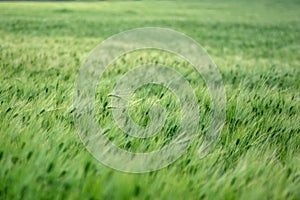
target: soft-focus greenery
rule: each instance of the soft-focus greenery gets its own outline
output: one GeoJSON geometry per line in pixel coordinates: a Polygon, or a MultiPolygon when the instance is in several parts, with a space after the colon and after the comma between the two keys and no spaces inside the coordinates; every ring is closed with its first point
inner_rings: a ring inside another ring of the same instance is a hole
{"type": "Polygon", "coordinates": [[[300,4],[296,1],[236,1],[174,2],[129,1],[123,2],[66,3],[32,2],[20,3],[0,3],[0,199],[300,199],[300,131],[299,126],[300,114],[299,90],[300,84],[300,4]],[[221,137],[212,153],[203,159],[199,158],[197,143],[198,136],[206,133],[209,126],[210,98],[202,79],[184,62],[178,58],[152,51],[137,52],[126,56],[115,63],[101,81],[96,95],[99,124],[109,128],[112,141],[124,148],[135,151],[156,149],[173,135],[178,124],[176,117],[177,104],[172,99],[172,94],[156,86],[142,87],[133,98],[132,118],[138,123],[145,125],[149,119],[145,113],[153,101],[159,101],[176,114],[171,114],[164,133],[159,135],[161,138],[143,143],[120,137],[121,133],[112,122],[108,95],[119,77],[137,64],[158,62],[170,65],[186,75],[196,93],[199,102],[201,119],[199,132],[188,152],[173,164],[162,170],[145,174],[128,174],[116,171],[102,165],[89,154],[78,137],[74,123],[72,111],[74,84],[78,70],[90,51],[100,42],[113,34],[133,28],[146,26],[168,27],[184,33],[198,41],[208,52],[217,65],[223,78],[227,96],[227,109],[226,122],[221,137]]]}

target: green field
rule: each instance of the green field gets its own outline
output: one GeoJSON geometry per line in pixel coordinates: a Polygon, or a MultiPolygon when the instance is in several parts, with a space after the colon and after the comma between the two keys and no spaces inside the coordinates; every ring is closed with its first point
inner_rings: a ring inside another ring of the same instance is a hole
{"type": "Polygon", "coordinates": [[[0,2],[0,199],[255,199],[300,199],[300,24],[300,1],[217,1],[180,1],[74,2],[0,2]],[[102,41],[114,34],[137,27],[157,27],[170,28],[186,34],[201,44],[215,62],[222,76],[226,91],[227,105],[225,124],[218,142],[210,154],[201,159],[198,152],[199,138],[208,131],[211,111],[210,97],[204,82],[191,66],[176,56],[153,50],[134,52],[119,59],[110,67],[101,80],[95,96],[99,125],[107,128],[110,140],[120,147],[135,152],[157,150],[175,136],[178,125],[178,105],[173,94],[157,86],[142,87],[132,98],[131,116],[136,123],[146,126],[149,122],[149,117],[146,112],[154,101],[158,101],[170,111],[165,128],[154,138],[144,141],[125,137],[112,120],[109,95],[115,83],[124,73],[138,64],[155,63],[162,63],[173,67],[184,75],[195,91],[199,106],[200,127],[192,144],[187,153],[175,162],[162,170],[141,174],[132,174],[117,171],[103,165],[91,156],[82,143],[77,133],[73,115],[73,91],[78,71],[92,49],[102,41]]]}

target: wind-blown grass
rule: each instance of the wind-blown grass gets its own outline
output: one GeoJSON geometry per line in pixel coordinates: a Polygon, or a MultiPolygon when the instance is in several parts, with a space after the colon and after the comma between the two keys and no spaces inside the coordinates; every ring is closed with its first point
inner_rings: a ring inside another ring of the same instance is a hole
{"type": "Polygon", "coordinates": [[[298,1],[278,2],[266,1],[260,2],[191,2],[126,2],[71,3],[0,3],[0,75],[1,79],[0,92],[0,199],[184,199],[300,199],[300,132],[299,128],[300,114],[299,92],[300,84],[300,9],[298,1]],[[150,104],[158,101],[171,112],[164,130],[156,139],[143,142],[124,137],[112,120],[108,96],[117,79],[125,72],[138,64],[159,62],[174,67],[184,75],[195,91],[200,107],[200,129],[187,153],[170,166],[159,171],[143,174],[128,174],[119,172],[102,165],[89,154],[81,142],[76,132],[72,111],[74,82],[79,69],[88,54],[97,44],[113,34],[132,28],[154,26],[171,28],[189,35],[206,48],[220,70],[226,90],[227,100],[226,122],[218,142],[211,154],[200,160],[198,150],[198,138],[207,131],[209,125],[210,97],[204,82],[187,63],[174,56],[152,51],[136,52],[119,59],[109,69],[100,81],[96,95],[98,124],[109,128],[109,138],[121,147],[133,151],[157,149],[175,134],[178,123],[177,115],[179,108],[173,95],[159,86],[142,87],[132,98],[132,118],[141,125],[145,125],[150,121],[146,114],[150,104]]]}

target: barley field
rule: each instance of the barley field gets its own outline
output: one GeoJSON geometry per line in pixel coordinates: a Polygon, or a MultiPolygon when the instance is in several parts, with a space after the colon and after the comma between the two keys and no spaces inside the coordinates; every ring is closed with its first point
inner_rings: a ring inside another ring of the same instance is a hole
{"type": "Polygon", "coordinates": [[[214,0],[210,1],[113,1],[87,2],[0,2],[0,199],[185,199],[300,199],[300,21],[300,2],[295,0],[279,1],[266,0],[260,1],[214,0]],[[159,103],[171,113],[166,120],[166,125],[157,136],[145,140],[127,137],[118,128],[112,118],[109,95],[117,80],[127,71],[138,65],[150,63],[160,63],[171,66],[185,76],[196,94],[200,114],[199,129],[189,149],[183,156],[167,167],[157,171],[139,174],[125,173],[110,168],[97,161],[86,149],[78,135],[74,119],[73,106],[74,87],[78,72],[88,55],[100,42],[117,33],[138,27],[157,27],[168,28],[184,33],[202,45],[216,64],[221,75],[226,92],[226,116],[224,126],[216,144],[208,155],[201,159],[198,149],[200,135],[205,135],[209,127],[211,108],[210,95],[202,78],[190,65],[179,57],[155,50],[144,50],[130,53],[116,60],[102,76],[95,94],[96,108],[100,126],[107,128],[107,138],[121,148],[134,152],[152,151],[169,142],[177,133],[180,107],[173,94],[162,87],[155,85],[141,87],[132,97],[130,111],[132,119],[139,124],[145,126],[151,121],[147,112],[154,101],[159,103]]]}

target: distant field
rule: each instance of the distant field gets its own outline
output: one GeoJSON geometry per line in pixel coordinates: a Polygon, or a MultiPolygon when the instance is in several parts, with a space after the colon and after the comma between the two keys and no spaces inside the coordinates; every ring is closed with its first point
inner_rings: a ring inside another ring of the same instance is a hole
{"type": "Polygon", "coordinates": [[[50,2],[0,2],[0,199],[256,199],[300,199],[300,24],[300,3],[296,1],[239,1],[170,2],[164,1],[88,2],[84,3],[50,2]],[[145,143],[135,139],[125,138],[112,121],[111,111],[108,107],[110,101],[108,95],[119,77],[133,67],[139,64],[159,62],[173,67],[186,76],[196,94],[200,109],[200,129],[188,152],[174,163],[159,171],[143,174],[129,174],[116,171],[101,164],[90,155],[81,142],[76,131],[72,111],[74,85],[78,71],[89,53],[95,46],[108,37],[119,32],[138,27],[160,27],[169,28],[182,32],[191,37],[204,47],[215,62],[222,76],[226,91],[227,101],[226,122],[218,142],[210,154],[203,159],[199,159],[197,138],[206,133],[209,125],[209,115],[211,111],[210,98],[202,78],[193,72],[189,65],[173,55],[165,55],[153,50],[135,52],[117,60],[101,80],[95,96],[97,104],[97,113],[100,125],[109,129],[108,135],[112,142],[130,151],[150,151],[158,148],[176,134],[178,106],[173,96],[160,88],[153,86],[142,88],[133,97],[132,102],[140,102],[132,108],[132,117],[138,124],[147,125],[149,118],[146,113],[152,101],[158,101],[175,113],[169,116],[167,126],[155,140],[148,139],[145,143]]]}

